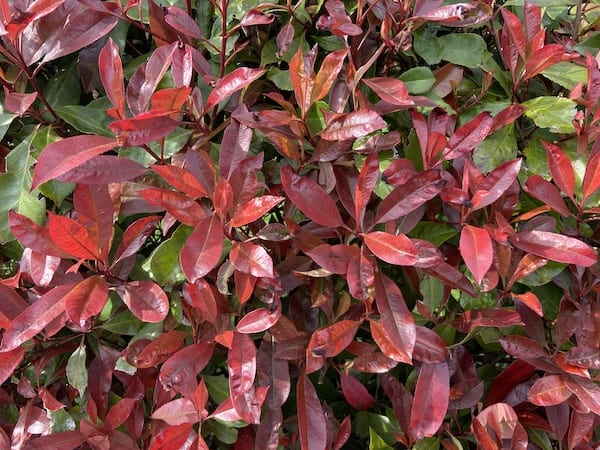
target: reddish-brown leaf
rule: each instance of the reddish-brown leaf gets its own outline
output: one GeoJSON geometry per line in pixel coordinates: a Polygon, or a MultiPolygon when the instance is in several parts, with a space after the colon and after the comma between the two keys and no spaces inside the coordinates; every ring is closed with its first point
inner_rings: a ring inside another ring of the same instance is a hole
{"type": "Polygon", "coordinates": [[[272,308],[259,308],[248,313],[242,317],[236,326],[236,330],[237,332],[246,334],[259,333],[267,330],[273,326],[279,319],[281,315],[281,303],[278,299],[273,302],[272,308]]]}
{"type": "Polygon", "coordinates": [[[535,174],[529,177],[524,187],[526,192],[537,199],[543,202],[565,217],[569,216],[571,214],[569,209],[556,187],[551,183],[542,178],[540,175],[535,174]]]}
{"type": "Polygon", "coordinates": [[[370,410],[375,404],[375,400],[361,382],[352,376],[341,373],[340,376],[341,386],[342,392],[347,402],[354,408],[358,410],[370,410]]]}
{"type": "Polygon", "coordinates": [[[319,71],[315,76],[310,95],[310,100],[311,104],[314,103],[323,98],[328,94],[333,84],[337,79],[339,73],[343,65],[344,60],[348,52],[348,49],[343,49],[341,50],[335,51],[326,55],[320,67],[319,71]]]}
{"type": "Polygon", "coordinates": [[[492,265],[494,253],[493,248],[492,241],[488,232],[486,229],[473,226],[467,224],[462,228],[459,246],[459,250],[461,255],[467,266],[473,275],[478,285],[481,285],[483,278],[492,265]]]}
{"type": "Polygon", "coordinates": [[[450,387],[449,386],[449,371],[447,362],[441,362],[439,363],[424,363],[420,369],[415,390],[413,405],[411,411],[409,431],[414,439],[432,436],[437,432],[443,421],[447,411],[449,400],[450,387]]]}
{"type": "Polygon", "coordinates": [[[522,294],[511,294],[513,301],[519,301],[526,305],[529,309],[536,313],[539,317],[543,317],[543,312],[542,305],[537,295],[533,292],[526,292],[522,294]]]}
{"type": "Polygon", "coordinates": [[[116,147],[118,144],[115,139],[102,136],[92,135],[81,135],[79,136],[69,137],[56,142],[52,143],[45,147],[38,160],[34,170],[34,174],[31,189],[33,190],[43,183],[56,178],[79,166],[93,157],[106,152],[116,147]]]}
{"type": "Polygon", "coordinates": [[[366,353],[359,356],[354,359],[351,367],[361,372],[370,373],[386,373],[398,365],[398,361],[387,356],[383,353],[377,352],[372,353],[366,353]]]}
{"type": "Polygon", "coordinates": [[[111,155],[97,155],[88,160],[67,172],[54,178],[58,181],[85,184],[106,184],[127,181],[142,175],[146,170],[142,165],[128,158],[111,155]]]}
{"type": "Polygon", "coordinates": [[[307,355],[311,355],[319,357],[331,357],[335,356],[344,350],[353,340],[360,323],[353,320],[341,320],[327,327],[315,331],[312,335],[307,347],[307,355]]]}
{"type": "Polygon", "coordinates": [[[418,250],[411,240],[405,234],[395,235],[385,232],[377,231],[369,233],[363,235],[363,239],[368,248],[379,258],[391,264],[403,266],[413,266],[417,262],[419,254],[418,250]]]}
{"type": "Polygon", "coordinates": [[[321,138],[328,141],[340,141],[360,138],[386,127],[387,125],[380,115],[371,110],[361,110],[343,114],[331,121],[327,126],[320,134],[321,138]]]}
{"type": "Polygon", "coordinates": [[[178,425],[188,423],[193,424],[199,422],[199,415],[194,404],[191,400],[184,398],[179,398],[164,404],[154,411],[151,418],[157,420],[162,420],[170,425],[178,425]]]}
{"type": "Polygon", "coordinates": [[[585,267],[588,267],[596,263],[597,257],[595,250],[591,247],[578,239],[547,231],[533,230],[528,230],[517,234],[514,238],[510,238],[511,243],[516,247],[522,250],[542,257],[551,260],[568,264],[574,264],[585,267]]]}
{"type": "Polygon", "coordinates": [[[539,406],[550,406],[559,404],[566,401],[571,396],[571,392],[568,388],[562,376],[560,375],[547,375],[542,378],[538,379],[529,390],[527,397],[530,402],[539,406]]]}
{"type": "Polygon", "coordinates": [[[485,179],[479,184],[479,189],[473,196],[471,200],[473,211],[480,209],[491,204],[500,198],[513,183],[516,179],[521,167],[521,160],[517,159],[503,164],[499,166],[489,173],[485,179]]]}
{"type": "Polygon", "coordinates": [[[302,449],[319,450],[325,450],[327,443],[327,424],[325,416],[316,391],[307,375],[303,372],[300,376],[298,381],[296,394],[297,402],[297,412],[300,443],[302,449]]]}
{"type": "Polygon", "coordinates": [[[239,207],[230,219],[230,225],[234,227],[239,227],[251,223],[260,218],[282,201],[285,200],[285,197],[269,195],[264,195],[262,196],[253,198],[239,207]]]}
{"type": "Polygon", "coordinates": [[[384,101],[393,105],[402,106],[413,106],[414,102],[410,99],[408,91],[404,83],[399,79],[388,77],[376,77],[378,78],[362,79],[362,81],[369,87],[384,101]]]}
{"type": "Polygon", "coordinates": [[[373,151],[365,160],[361,169],[354,195],[354,203],[355,207],[354,214],[359,229],[363,229],[364,216],[373,191],[379,178],[379,159],[377,153],[373,151]]]}
{"type": "Polygon", "coordinates": [[[13,375],[14,370],[16,369],[24,358],[25,350],[22,346],[17,346],[11,350],[0,353],[0,384],[2,384],[13,375]]]}
{"type": "Polygon", "coordinates": [[[94,185],[80,184],[75,187],[73,195],[74,208],[77,214],[77,220],[86,230],[95,243],[97,248],[107,252],[107,247],[113,235],[113,224],[114,208],[110,194],[106,185],[94,185]]]}
{"type": "Polygon", "coordinates": [[[564,380],[569,390],[588,408],[597,415],[600,415],[600,386],[592,380],[578,376],[568,374],[564,374],[564,380]]]}
{"type": "Polygon", "coordinates": [[[91,317],[99,314],[102,310],[108,298],[108,285],[103,277],[99,276],[93,276],[83,280],[67,293],[64,299],[67,316],[76,324],[83,324],[91,317]]]}
{"type": "Polygon", "coordinates": [[[169,312],[169,300],[167,295],[161,287],[153,281],[147,280],[129,282],[125,285],[123,290],[119,292],[124,302],[134,315],[144,322],[150,322],[154,323],[162,321],[169,312]]]}
{"type": "Polygon", "coordinates": [[[223,247],[224,232],[221,224],[215,214],[199,222],[195,229],[188,238],[181,251],[180,256],[180,261],[182,269],[188,280],[192,282],[207,275],[217,264],[220,260],[223,247]]]}
{"type": "Polygon", "coordinates": [[[217,105],[222,101],[229,97],[234,93],[246,87],[264,74],[265,69],[243,67],[239,67],[218,81],[206,100],[205,111],[209,111],[213,107],[217,105]]]}
{"type": "Polygon", "coordinates": [[[265,249],[261,246],[248,241],[240,242],[235,241],[233,244],[229,254],[232,265],[238,270],[246,274],[261,278],[274,278],[273,265],[273,261],[265,249]]]}
{"type": "Polygon", "coordinates": [[[346,274],[348,270],[348,266],[351,259],[360,255],[360,249],[356,246],[352,246],[345,244],[330,245],[328,244],[323,244],[319,246],[304,252],[309,256],[322,268],[332,273],[339,274],[346,274]]]}
{"type": "Polygon", "coordinates": [[[33,337],[65,311],[65,295],[74,287],[73,283],[56,287],[44,294],[14,319],[6,330],[3,336],[0,348],[0,352],[7,352],[15,349],[33,337]]]}
{"type": "Polygon", "coordinates": [[[75,258],[86,259],[97,259],[99,256],[99,249],[96,243],[87,230],[82,224],[68,217],[62,216],[49,212],[49,234],[52,241],[58,248],[75,258]]]}
{"type": "Polygon", "coordinates": [[[117,111],[119,119],[125,117],[125,94],[123,70],[118,47],[110,37],[100,52],[98,62],[98,67],[101,79],[107,96],[117,111]]]}
{"type": "Polygon", "coordinates": [[[209,193],[205,189],[203,185],[190,171],[185,168],[181,168],[170,163],[169,165],[153,165],[151,168],[176,189],[194,199],[202,197],[208,197],[209,193]]]}
{"type": "Polygon", "coordinates": [[[30,439],[23,448],[29,450],[53,450],[58,449],[67,450],[81,448],[79,447],[87,441],[86,436],[79,431],[62,431],[30,439]]]}
{"type": "Polygon", "coordinates": [[[574,194],[575,184],[575,175],[573,167],[569,158],[563,150],[558,146],[548,142],[542,141],[542,143],[545,147],[550,171],[554,182],[562,191],[572,198],[574,194]]]}
{"type": "Polygon", "coordinates": [[[333,227],[341,227],[345,225],[334,201],[323,189],[319,184],[308,178],[297,175],[290,166],[281,166],[281,181],[286,194],[293,204],[295,206],[310,219],[321,225],[333,227]]]}
{"type": "Polygon", "coordinates": [[[390,342],[395,348],[396,352],[392,353],[382,350],[386,356],[398,360],[396,361],[411,364],[413,351],[416,339],[416,329],[413,317],[407,307],[402,294],[397,285],[389,278],[382,274],[378,274],[375,279],[375,297],[377,305],[381,318],[381,324],[390,342]]]}

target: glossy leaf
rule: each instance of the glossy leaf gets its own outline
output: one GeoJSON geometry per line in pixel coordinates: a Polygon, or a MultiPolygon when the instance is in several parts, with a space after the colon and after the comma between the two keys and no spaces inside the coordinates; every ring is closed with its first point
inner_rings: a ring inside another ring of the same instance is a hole
{"type": "Polygon", "coordinates": [[[200,221],[192,233],[188,238],[180,254],[180,262],[184,273],[189,281],[194,281],[207,275],[217,264],[221,257],[224,236],[222,227],[215,215],[200,221]]]}
{"type": "Polygon", "coordinates": [[[313,355],[319,357],[331,357],[335,356],[344,350],[353,340],[358,328],[359,323],[351,320],[341,320],[327,327],[315,331],[312,335],[307,347],[307,355],[313,355]]]}
{"type": "Polygon", "coordinates": [[[353,377],[342,373],[340,375],[340,379],[342,392],[345,398],[352,407],[358,410],[370,410],[375,404],[375,399],[370,394],[364,385],[360,381],[353,377]]]}
{"type": "Polygon", "coordinates": [[[62,175],[79,166],[85,162],[96,156],[106,152],[114,148],[118,145],[115,139],[101,136],[83,135],[63,139],[48,145],[41,154],[35,167],[31,189],[33,190],[41,184],[62,175]]]}
{"type": "Polygon", "coordinates": [[[344,60],[348,52],[347,48],[327,54],[322,62],[319,70],[314,79],[310,96],[311,105],[325,97],[329,92],[342,68],[344,60]]]}
{"type": "Polygon", "coordinates": [[[122,292],[119,292],[124,302],[134,315],[144,322],[156,323],[161,321],[165,318],[169,311],[169,300],[163,289],[157,284],[152,281],[145,280],[143,281],[134,281],[127,283],[124,287],[122,292]]]}
{"type": "Polygon", "coordinates": [[[191,400],[184,398],[179,398],[166,403],[153,412],[151,418],[157,420],[161,420],[170,425],[179,425],[187,423],[193,424],[199,421],[198,411],[191,400]]]}
{"type": "Polygon", "coordinates": [[[570,160],[564,151],[558,146],[549,142],[541,141],[546,150],[549,167],[553,180],[560,189],[569,196],[573,197],[575,186],[575,174],[570,160]]]}
{"type": "Polygon", "coordinates": [[[229,384],[230,392],[234,408],[241,418],[250,423],[258,423],[260,416],[260,406],[252,397],[254,393],[254,381],[256,374],[256,348],[253,341],[248,335],[239,333],[233,333],[232,347],[228,356],[229,384]]]}
{"type": "Polygon", "coordinates": [[[64,182],[87,184],[103,184],[116,183],[130,180],[143,175],[146,170],[142,165],[128,158],[111,155],[97,155],[78,166],[59,176],[55,177],[56,180],[64,182]]]}
{"type": "Polygon", "coordinates": [[[365,110],[363,111],[357,111],[342,115],[342,116],[331,121],[327,126],[320,134],[321,138],[328,141],[341,141],[359,138],[382,129],[386,127],[386,124],[379,114],[373,111],[365,110]]]}
{"type": "Polygon", "coordinates": [[[341,244],[335,245],[323,244],[310,250],[306,250],[305,253],[309,256],[322,268],[332,273],[341,274],[346,274],[348,270],[348,266],[351,259],[359,256],[360,252],[359,247],[341,244]]]}
{"type": "Polygon", "coordinates": [[[355,205],[354,216],[357,220],[358,226],[362,229],[365,213],[373,191],[378,180],[379,170],[379,159],[377,153],[371,153],[365,160],[361,169],[354,195],[354,201],[355,205]]]}
{"type": "Polygon", "coordinates": [[[204,107],[206,112],[217,105],[222,101],[229,97],[234,93],[246,87],[264,74],[265,70],[263,69],[253,69],[245,67],[239,67],[224,77],[219,80],[207,98],[206,103],[204,107]]]}
{"type": "Polygon", "coordinates": [[[244,273],[249,274],[255,277],[270,278],[274,278],[273,265],[273,261],[265,249],[259,245],[246,241],[244,242],[236,242],[233,244],[229,254],[232,265],[238,270],[244,273]]]}
{"type": "Polygon", "coordinates": [[[76,221],[67,217],[49,213],[49,234],[52,241],[56,246],[66,253],[74,257],[84,259],[97,259],[99,256],[99,250],[97,244],[83,225],[76,221]]]}
{"type": "Polygon", "coordinates": [[[397,79],[389,77],[380,77],[376,78],[364,79],[362,81],[374,91],[380,98],[388,103],[399,106],[412,106],[414,103],[409,96],[408,90],[403,82],[397,79]]]}
{"type": "Polygon", "coordinates": [[[388,233],[376,231],[369,233],[363,235],[364,242],[371,251],[379,258],[391,264],[406,266],[413,266],[418,260],[419,253],[418,250],[411,240],[406,235],[393,235],[388,233]]]}
{"type": "Polygon", "coordinates": [[[319,224],[332,227],[342,227],[344,223],[334,202],[330,196],[326,193],[320,185],[308,178],[297,175],[290,166],[282,166],[281,171],[281,181],[287,195],[294,205],[310,219],[319,224]]]}
{"type": "Polygon", "coordinates": [[[588,267],[596,263],[597,259],[596,252],[588,245],[579,240],[568,236],[546,231],[533,230],[518,233],[511,241],[514,246],[526,252],[532,253],[547,259],[568,264],[576,264],[584,267],[588,267]]]}
{"type": "Polygon", "coordinates": [[[24,357],[25,353],[25,349],[21,346],[17,346],[11,350],[3,351],[0,355],[0,383],[4,384],[5,381],[10,378],[14,371],[21,363],[24,357]]]}
{"type": "Polygon", "coordinates": [[[301,373],[298,382],[296,391],[299,433],[301,448],[306,449],[325,450],[327,443],[327,431],[324,413],[315,389],[309,378],[305,373],[301,373]]]}
{"type": "Polygon", "coordinates": [[[143,190],[139,193],[151,206],[168,211],[171,215],[184,224],[191,226],[195,226],[205,219],[207,215],[204,208],[195,200],[182,193],[163,188],[148,188],[143,190]]]}
{"type": "Polygon", "coordinates": [[[141,113],[133,118],[120,119],[109,124],[109,128],[115,135],[120,146],[135,146],[148,144],[151,142],[164,138],[174,131],[179,126],[179,122],[170,117],[176,111],[170,110],[152,110],[141,113]]]}
{"type": "Polygon", "coordinates": [[[566,217],[571,214],[569,209],[556,187],[551,183],[542,178],[540,175],[532,175],[526,182],[525,188],[528,193],[539,200],[543,202],[562,215],[566,217]]]}
{"type": "Polygon", "coordinates": [[[108,285],[103,277],[97,276],[92,276],[77,284],[71,291],[66,294],[64,301],[67,315],[74,323],[78,324],[83,323],[90,318],[99,314],[102,310],[108,298],[108,285]]]}
{"type": "Polygon", "coordinates": [[[516,179],[521,167],[521,160],[517,159],[503,164],[492,171],[479,186],[479,190],[474,194],[471,200],[473,211],[480,209],[491,204],[497,200],[503,195],[516,179]]]}
{"type": "Polygon", "coordinates": [[[591,195],[597,191],[600,187],[600,141],[596,141],[593,146],[586,167],[586,169],[583,181],[583,203],[591,195]]]}
{"type": "Polygon", "coordinates": [[[449,383],[449,371],[447,362],[439,363],[424,363],[421,367],[417,381],[412,409],[411,409],[409,430],[412,436],[416,439],[432,436],[438,431],[446,415],[449,399],[450,388],[449,383]]]}
{"type": "Polygon", "coordinates": [[[247,334],[263,332],[271,328],[279,319],[281,315],[281,302],[276,300],[271,308],[259,308],[249,312],[239,321],[236,327],[236,332],[247,334]]]}
{"type": "Polygon", "coordinates": [[[528,400],[534,404],[541,406],[550,406],[559,404],[566,401],[571,395],[571,393],[561,375],[547,375],[542,378],[538,379],[529,390],[528,395],[528,400]]]}
{"type": "Polygon", "coordinates": [[[465,225],[461,231],[460,244],[460,252],[467,266],[473,275],[478,285],[481,285],[483,278],[491,267],[493,260],[493,250],[492,241],[487,230],[469,225],[465,225]]]}
{"type": "Polygon", "coordinates": [[[574,375],[565,375],[564,379],[567,387],[584,405],[597,415],[600,414],[600,385],[589,379],[574,375]]]}
{"type": "Polygon", "coordinates": [[[194,199],[201,197],[208,197],[209,193],[205,189],[204,185],[188,170],[174,165],[153,165],[152,170],[159,174],[162,178],[170,184],[176,189],[194,199]]]}
{"type": "Polygon", "coordinates": [[[110,37],[100,52],[98,62],[99,73],[107,96],[115,108],[121,118],[125,116],[125,90],[123,80],[123,70],[118,47],[110,37]]]}

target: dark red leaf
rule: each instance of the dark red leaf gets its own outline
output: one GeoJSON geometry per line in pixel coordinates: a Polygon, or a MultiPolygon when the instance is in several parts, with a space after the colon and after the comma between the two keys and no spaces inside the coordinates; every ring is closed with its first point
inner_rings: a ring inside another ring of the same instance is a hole
{"type": "Polygon", "coordinates": [[[118,118],[125,118],[125,94],[123,70],[118,47],[110,37],[100,52],[98,62],[98,67],[101,79],[107,96],[118,112],[118,118]]]}
{"type": "Polygon", "coordinates": [[[102,310],[108,298],[108,285],[103,277],[99,276],[93,276],[83,280],[67,293],[64,299],[67,317],[76,324],[84,324],[90,317],[98,315],[102,310]]]}
{"type": "Polygon", "coordinates": [[[576,346],[571,348],[567,354],[566,361],[569,364],[584,368],[596,369],[600,369],[600,349],[596,348],[589,348],[576,346]]]}
{"type": "Polygon", "coordinates": [[[272,23],[275,19],[274,15],[264,13],[259,9],[253,8],[248,11],[244,16],[240,22],[240,26],[244,26],[244,27],[256,25],[264,25],[272,23]]]}
{"type": "Polygon", "coordinates": [[[444,261],[442,261],[434,266],[428,267],[423,269],[425,273],[432,275],[448,285],[458,289],[473,297],[477,297],[478,295],[475,291],[470,281],[457,269],[444,261]]]}
{"type": "Polygon", "coordinates": [[[120,146],[137,146],[147,144],[165,137],[175,130],[179,125],[179,121],[172,118],[173,113],[178,111],[170,110],[158,110],[152,109],[141,113],[132,118],[120,119],[109,124],[109,128],[115,135],[120,146]]]}
{"type": "Polygon", "coordinates": [[[347,402],[354,408],[358,410],[370,410],[375,404],[375,400],[362,383],[352,376],[341,373],[340,376],[341,386],[342,392],[347,402]]]}
{"type": "Polygon", "coordinates": [[[254,392],[254,381],[256,374],[256,348],[253,341],[249,335],[234,332],[231,349],[228,355],[229,387],[233,405],[237,413],[245,420],[250,423],[258,423],[260,416],[260,406],[255,403],[249,404],[247,400],[252,399],[254,392]]]}
{"type": "Polygon", "coordinates": [[[571,198],[573,197],[575,186],[575,175],[573,167],[569,158],[563,150],[558,146],[549,142],[541,141],[545,148],[548,160],[548,163],[553,180],[558,187],[571,198]]]}
{"type": "Polygon", "coordinates": [[[297,175],[290,166],[281,166],[281,181],[286,194],[293,204],[295,206],[310,219],[321,225],[333,227],[343,227],[344,223],[335,203],[319,184],[308,178],[297,175]]]}
{"type": "Polygon", "coordinates": [[[76,258],[85,259],[97,259],[99,256],[99,248],[86,228],[80,223],[72,219],[49,212],[49,235],[55,245],[63,251],[76,258]]]}
{"type": "Polygon", "coordinates": [[[78,222],[81,223],[95,243],[97,248],[102,251],[108,251],[107,247],[113,235],[113,226],[114,208],[112,200],[106,185],[92,185],[80,184],[75,187],[73,195],[73,200],[78,222]]]}
{"type": "Polygon", "coordinates": [[[534,174],[528,178],[524,188],[527,193],[546,204],[565,217],[567,217],[571,214],[569,209],[556,187],[551,183],[542,178],[540,175],[534,174]]]}
{"type": "Polygon", "coordinates": [[[491,238],[487,230],[483,228],[476,227],[469,225],[465,225],[462,230],[459,245],[459,251],[467,266],[473,275],[478,285],[481,285],[483,278],[491,267],[493,261],[494,251],[491,238]]]}
{"type": "Polygon", "coordinates": [[[118,146],[117,140],[103,136],[89,135],[82,135],[66,138],[50,144],[45,147],[38,160],[34,170],[34,174],[31,189],[35,189],[41,184],[52,179],[57,178],[82,164],[95,156],[102,154],[118,146]]]}
{"type": "Polygon", "coordinates": [[[351,436],[351,427],[352,429],[350,418],[348,415],[342,422],[337,432],[333,447],[333,450],[340,450],[345,444],[351,436]]]}
{"type": "Polygon", "coordinates": [[[103,421],[104,426],[112,430],[116,429],[118,427],[125,422],[132,412],[134,408],[138,401],[133,398],[122,398],[109,410],[103,421]]]}
{"type": "Polygon", "coordinates": [[[449,371],[447,362],[439,363],[424,363],[420,369],[415,390],[413,406],[411,410],[409,431],[413,438],[417,440],[423,437],[429,437],[434,435],[440,427],[446,414],[448,406],[450,389],[449,382],[449,371]]]}
{"type": "Polygon", "coordinates": [[[197,376],[204,368],[208,364],[213,353],[214,345],[206,343],[196,343],[184,347],[173,354],[163,363],[160,370],[159,379],[164,389],[179,392],[188,397],[194,392],[197,386],[197,376]]]}
{"type": "Polygon", "coordinates": [[[285,199],[285,197],[269,195],[264,195],[262,196],[253,198],[239,207],[232,216],[229,224],[233,227],[240,227],[249,224],[262,217],[279,203],[285,199]]]}
{"type": "Polygon", "coordinates": [[[528,438],[527,433],[523,427],[519,422],[517,414],[511,406],[505,403],[497,403],[486,408],[477,416],[473,419],[473,430],[479,445],[486,450],[504,448],[509,445],[509,448],[524,450],[527,448],[528,438]]]}
{"type": "Polygon", "coordinates": [[[440,178],[440,174],[438,170],[429,170],[417,174],[412,177],[405,183],[398,186],[389,194],[384,199],[379,206],[375,220],[376,223],[382,223],[403,217],[414,211],[426,202],[436,196],[443,188],[446,184],[446,181],[440,178]]]}
{"type": "Polygon", "coordinates": [[[516,247],[522,250],[542,257],[551,260],[568,264],[574,264],[585,267],[588,267],[596,263],[597,259],[596,253],[592,247],[574,238],[551,232],[536,230],[531,230],[518,233],[514,238],[510,238],[511,243],[516,247]]]}
{"type": "Polygon", "coordinates": [[[358,328],[359,322],[351,320],[341,320],[327,327],[315,331],[312,335],[307,347],[307,355],[312,355],[318,357],[331,357],[335,356],[344,350],[353,340],[358,328]]]}
{"type": "Polygon", "coordinates": [[[173,6],[169,6],[167,9],[167,13],[165,16],[165,22],[178,31],[191,38],[202,39],[203,36],[198,25],[193,18],[180,8],[173,6]]]}
{"type": "Polygon", "coordinates": [[[384,101],[393,105],[402,106],[414,106],[414,101],[410,99],[408,90],[403,82],[399,79],[388,77],[376,77],[378,78],[362,79],[362,81],[369,87],[384,101]]]}
{"type": "Polygon", "coordinates": [[[486,398],[486,404],[489,405],[500,402],[505,399],[506,395],[519,384],[531,378],[532,375],[536,372],[536,368],[525,362],[519,359],[517,359],[506,368],[497,376],[494,379],[486,398]]]}
{"type": "Polygon", "coordinates": [[[7,328],[10,324],[10,322],[26,309],[29,305],[14,289],[9,287],[2,283],[0,283],[0,295],[2,299],[0,303],[0,328],[7,328]]]}
{"type": "Polygon", "coordinates": [[[379,258],[391,264],[403,266],[413,266],[417,262],[419,254],[418,250],[411,240],[405,234],[395,235],[384,232],[377,231],[369,233],[363,235],[363,239],[368,248],[379,258]]]}
{"type": "Polygon", "coordinates": [[[528,395],[528,400],[532,403],[539,406],[550,406],[559,404],[566,401],[571,396],[571,392],[568,388],[564,380],[561,375],[547,375],[542,378],[538,379],[529,390],[528,395]]]}
{"type": "Polygon", "coordinates": [[[144,322],[150,322],[154,323],[162,321],[169,312],[169,300],[165,292],[159,285],[152,281],[147,280],[129,282],[125,285],[123,290],[119,292],[124,302],[134,315],[144,322]]]}
{"type": "Polygon", "coordinates": [[[378,274],[375,279],[375,296],[376,302],[381,318],[381,324],[390,342],[396,348],[394,353],[381,349],[387,356],[400,362],[411,364],[413,351],[416,339],[416,329],[413,317],[407,307],[401,292],[397,285],[389,278],[382,274],[378,274]]]}
{"type": "Polygon", "coordinates": [[[267,252],[262,246],[246,241],[244,242],[234,242],[230,252],[230,261],[236,269],[244,273],[252,275],[256,277],[271,278],[275,277],[273,270],[273,261],[267,252]]]}
{"type": "Polygon", "coordinates": [[[55,287],[40,297],[25,310],[14,319],[6,330],[3,336],[0,348],[0,352],[7,352],[15,349],[36,335],[51,322],[65,312],[65,295],[74,287],[74,283],[55,287]]]}
{"type": "Polygon", "coordinates": [[[379,159],[377,153],[372,152],[365,160],[361,169],[354,195],[354,202],[355,206],[354,215],[360,230],[363,226],[364,216],[373,191],[379,178],[379,159]]]}
{"type": "Polygon", "coordinates": [[[128,158],[111,155],[97,155],[86,161],[80,165],[59,176],[55,177],[56,180],[64,182],[87,184],[106,184],[127,181],[142,175],[146,170],[142,165],[128,158]]]}
{"type": "Polygon", "coordinates": [[[600,188],[600,140],[596,140],[591,150],[587,164],[583,181],[583,194],[582,205],[586,199],[600,188]]]}
{"type": "Polygon", "coordinates": [[[517,312],[505,309],[482,309],[478,310],[469,310],[465,311],[460,319],[456,323],[457,328],[459,331],[467,333],[477,327],[509,327],[523,324],[521,317],[517,312]]]}
{"type": "Polygon", "coordinates": [[[242,317],[236,326],[236,331],[245,334],[259,333],[270,329],[279,319],[281,315],[281,301],[275,300],[271,308],[259,308],[248,313],[242,317]]]}
{"type": "Polygon", "coordinates": [[[503,164],[497,167],[491,172],[487,176],[480,184],[477,191],[471,199],[473,211],[480,209],[491,204],[500,198],[514,182],[520,170],[521,164],[521,160],[517,159],[503,164]]]}
{"type": "Polygon", "coordinates": [[[329,122],[326,128],[320,134],[321,138],[328,141],[340,141],[360,138],[386,127],[387,125],[380,115],[373,111],[369,110],[359,110],[342,115],[329,122]]]}
{"type": "Polygon", "coordinates": [[[187,283],[184,285],[183,294],[185,300],[198,311],[201,319],[211,323],[215,323],[218,313],[217,304],[213,290],[207,281],[199,277],[194,283],[187,283]]]}
{"type": "Polygon", "coordinates": [[[325,449],[327,444],[327,424],[325,416],[316,391],[307,375],[303,371],[298,380],[296,395],[297,401],[297,412],[300,442],[302,449],[325,449]]]}
{"type": "Polygon", "coordinates": [[[256,68],[256,69],[245,67],[239,67],[218,81],[206,100],[205,111],[209,111],[210,109],[229,97],[234,93],[246,87],[264,74],[265,69],[256,68]]]}
{"type": "Polygon", "coordinates": [[[11,350],[0,353],[0,384],[4,384],[4,382],[12,376],[14,371],[19,365],[22,361],[24,357],[25,353],[25,349],[21,346],[17,346],[11,350]]]}
{"type": "Polygon", "coordinates": [[[311,104],[314,103],[323,98],[328,94],[332,86],[337,79],[339,73],[343,65],[344,60],[348,52],[348,49],[344,49],[328,53],[321,64],[319,71],[314,78],[310,95],[310,100],[311,104]]]}
{"type": "Polygon", "coordinates": [[[372,353],[367,353],[360,355],[353,360],[351,367],[361,372],[370,373],[386,373],[398,365],[398,361],[395,360],[388,357],[383,353],[377,352],[372,353]]]}
{"type": "Polygon", "coordinates": [[[522,29],[521,20],[514,14],[509,11],[505,8],[501,8],[501,13],[505,23],[501,33],[508,35],[514,47],[521,58],[525,59],[526,55],[526,47],[527,49],[526,39],[522,29]]]}
{"type": "MultiPolygon", "coordinates": [[[[463,2],[439,6],[421,13],[424,8],[413,16],[411,20],[419,19],[433,22],[437,22],[450,27],[467,27],[477,25],[491,19],[493,11],[489,5],[483,2],[476,1],[468,3],[463,2]]],[[[433,2],[434,6],[437,3],[433,2]]]]}
{"type": "Polygon", "coordinates": [[[206,219],[207,213],[200,203],[184,194],[164,188],[148,188],[138,192],[151,206],[165,210],[171,214],[175,219],[189,226],[197,226],[201,221],[206,219]]]}
{"type": "Polygon", "coordinates": [[[416,326],[416,338],[413,353],[413,357],[415,360],[429,363],[436,363],[446,361],[448,354],[445,344],[441,337],[435,331],[423,326],[416,326]]]}
{"type": "Polygon", "coordinates": [[[251,128],[235,119],[235,113],[245,110],[245,106],[240,106],[234,113],[234,118],[229,126],[225,130],[219,154],[219,172],[222,179],[233,182],[232,178],[235,172],[240,169],[242,162],[247,158],[250,147],[253,132],[251,128]]]}
{"type": "Polygon", "coordinates": [[[128,361],[137,368],[147,368],[155,366],[165,361],[174,353],[181,349],[184,344],[184,340],[188,335],[184,332],[175,330],[171,330],[161,334],[154,340],[150,342],[142,348],[138,349],[135,341],[128,349],[129,356],[128,361]]]}
{"type": "Polygon", "coordinates": [[[23,448],[27,450],[60,450],[58,449],[67,450],[71,450],[76,449],[86,442],[86,437],[79,431],[62,431],[28,440],[23,448]]]}
{"type": "Polygon", "coordinates": [[[139,219],[132,223],[124,232],[114,257],[114,261],[113,265],[130,256],[135,255],[142,246],[145,241],[154,231],[161,216],[148,216],[139,219]]]}
{"type": "Polygon", "coordinates": [[[323,244],[319,246],[304,252],[309,256],[322,268],[332,273],[339,274],[346,274],[348,270],[348,265],[351,259],[360,255],[360,249],[356,246],[352,246],[344,244],[331,245],[327,244],[323,244]]]}
{"type": "Polygon", "coordinates": [[[569,390],[588,408],[597,415],[600,415],[600,386],[592,380],[575,375],[565,374],[564,379],[569,390]]]}
{"type": "Polygon", "coordinates": [[[547,357],[545,350],[536,342],[534,340],[524,336],[516,335],[503,336],[499,341],[506,352],[513,356],[524,360],[528,362],[533,361],[539,358],[543,358],[547,357]]]}

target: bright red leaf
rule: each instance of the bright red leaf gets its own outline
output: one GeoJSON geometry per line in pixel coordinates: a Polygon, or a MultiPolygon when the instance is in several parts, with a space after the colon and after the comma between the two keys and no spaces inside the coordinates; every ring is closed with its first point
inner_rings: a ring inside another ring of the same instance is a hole
{"type": "Polygon", "coordinates": [[[491,238],[487,230],[469,225],[465,225],[461,232],[460,243],[459,250],[467,266],[473,275],[478,285],[480,286],[485,275],[492,266],[494,252],[491,238]]]}
{"type": "Polygon", "coordinates": [[[415,390],[413,405],[411,410],[409,430],[414,439],[433,436],[441,426],[446,414],[448,406],[450,389],[449,382],[449,368],[446,362],[438,363],[424,363],[420,369],[415,390]]]}
{"type": "Polygon", "coordinates": [[[234,93],[246,87],[264,74],[265,69],[255,69],[244,67],[239,67],[218,81],[206,100],[204,110],[208,111],[213,107],[217,105],[222,101],[229,97],[234,93]]]}
{"type": "Polygon", "coordinates": [[[188,280],[192,282],[207,275],[217,264],[221,257],[224,235],[222,226],[215,214],[214,215],[199,222],[195,229],[188,238],[181,251],[180,256],[180,261],[182,269],[188,280]]]}
{"type": "Polygon", "coordinates": [[[165,292],[159,285],[152,281],[147,280],[141,281],[133,281],[126,284],[123,289],[119,292],[124,302],[134,315],[144,322],[150,322],[154,323],[162,321],[169,312],[169,300],[165,292]]]}

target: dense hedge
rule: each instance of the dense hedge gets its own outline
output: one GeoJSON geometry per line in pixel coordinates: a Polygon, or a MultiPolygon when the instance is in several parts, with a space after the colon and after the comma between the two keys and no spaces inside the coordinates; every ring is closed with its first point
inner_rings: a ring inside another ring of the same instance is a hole
{"type": "Polygon", "coordinates": [[[2,268],[0,287],[0,449],[373,449],[592,449],[600,446],[600,298],[597,248],[600,237],[600,70],[600,3],[563,0],[445,3],[440,0],[273,0],[166,0],[162,5],[151,0],[0,0],[0,54],[2,166],[0,177],[0,233],[2,268]]]}

